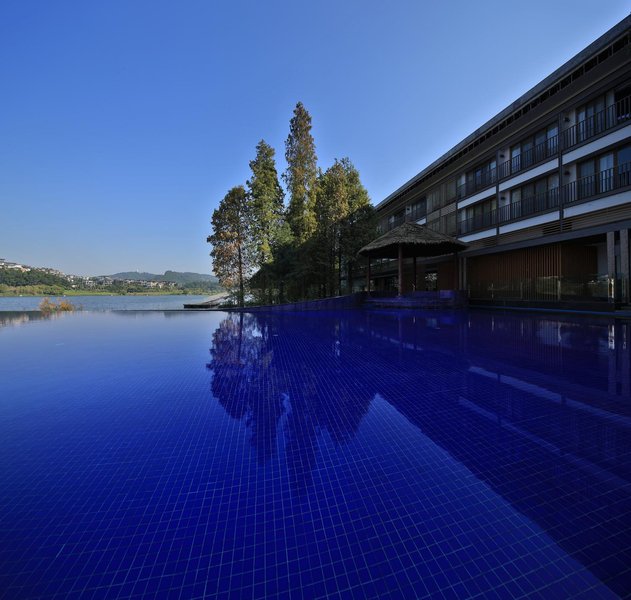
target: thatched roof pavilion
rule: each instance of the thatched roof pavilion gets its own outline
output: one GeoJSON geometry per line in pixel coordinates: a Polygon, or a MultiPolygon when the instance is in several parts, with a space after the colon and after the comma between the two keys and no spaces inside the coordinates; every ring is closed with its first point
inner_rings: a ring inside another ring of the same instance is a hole
{"type": "Polygon", "coordinates": [[[358,254],[368,258],[368,291],[370,291],[370,258],[399,258],[399,295],[402,291],[403,259],[413,257],[416,264],[416,257],[429,257],[455,253],[466,248],[466,244],[454,238],[415,223],[406,222],[382,235],[359,250],[358,254]]]}

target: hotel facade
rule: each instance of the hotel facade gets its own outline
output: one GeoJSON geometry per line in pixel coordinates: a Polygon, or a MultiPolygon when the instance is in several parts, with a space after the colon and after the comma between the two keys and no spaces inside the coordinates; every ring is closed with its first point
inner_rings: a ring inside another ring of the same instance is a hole
{"type": "MultiPolygon", "coordinates": [[[[377,205],[381,234],[409,220],[464,241],[469,247],[457,255],[414,261],[408,259],[403,266],[403,290],[466,289],[470,303],[477,304],[616,308],[631,303],[629,240],[631,218],[631,15],[621,22],[377,205]]],[[[396,260],[383,260],[372,266],[372,289],[393,290],[399,285],[396,260]]]]}

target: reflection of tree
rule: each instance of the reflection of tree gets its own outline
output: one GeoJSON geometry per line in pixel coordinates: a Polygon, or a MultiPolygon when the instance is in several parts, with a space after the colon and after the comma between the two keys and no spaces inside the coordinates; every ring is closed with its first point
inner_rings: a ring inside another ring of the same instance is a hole
{"type": "Polygon", "coordinates": [[[20,325],[30,321],[37,320],[55,318],[61,316],[59,313],[43,313],[39,311],[0,311],[0,328],[8,326],[20,325]]]}
{"type": "Polygon", "coordinates": [[[317,321],[312,329],[303,321],[239,313],[227,316],[213,334],[212,360],[207,366],[213,373],[212,391],[226,411],[235,419],[244,420],[252,435],[251,442],[256,449],[260,461],[264,462],[274,454],[279,434],[283,437],[287,464],[293,484],[300,488],[308,485],[317,460],[321,432],[326,430],[335,444],[343,444],[352,438],[369,406],[373,394],[353,372],[353,366],[344,355],[339,322],[327,321],[330,327],[317,321]],[[283,427],[279,428],[281,417],[285,417],[283,427]]]}
{"type": "Polygon", "coordinates": [[[270,368],[273,355],[267,339],[269,334],[265,328],[259,328],[255,317],[251,314],[233,313],[223,320],[213,334],[213,345],[211,350],[212,361],[207,366],[214,373],[212,387],[213,394],[219,401],[229,415],[238,420],[245,418],[246,424],[252,433],[251,443],[256,448],[259,458],[263,462],[273,455],[276,440],[278,421],[283,411],[281,396],[272,380],[273,374],[270,368]]]}

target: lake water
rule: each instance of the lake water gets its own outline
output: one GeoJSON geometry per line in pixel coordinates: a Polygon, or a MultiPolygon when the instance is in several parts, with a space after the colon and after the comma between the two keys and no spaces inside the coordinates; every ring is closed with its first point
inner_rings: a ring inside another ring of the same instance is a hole
{"type": "Polygon", "coordinates": [[[17,598],[267,598],[568,598],[589,600],[630,596],[631,584],[631,323],[617,320],[475,311],[441,312],[355,310],[282,314],[130,310],[106,312],[89,311],[45,317],[40,313],[0,313],[0,320],[16,317],[0,331],[0,598],[17,598]]]}
{"type": "MultiPolygon", "coordinates": [[[[76,306],[88,311],[135,310],[178,310],[183,309],[183,304],[201,302],[209,297],[205,295],[161,295],[133,296],[76,296],[60,298],[51,296],[51,300],[57,303],[61,300],[67,300],[76,306]]],[[[37,311],[43,297],[0,297],[0,311],[37,311]]]]}

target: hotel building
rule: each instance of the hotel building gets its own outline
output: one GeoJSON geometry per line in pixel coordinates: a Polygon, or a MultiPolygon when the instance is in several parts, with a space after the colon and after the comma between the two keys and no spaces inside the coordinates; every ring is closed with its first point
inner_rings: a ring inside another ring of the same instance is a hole
{"type": "MultiPolygon", "coordinates": [[[[629,231],[631,223],[631,15],[621,22],[382,201],[377,207],[381,234],[409,220],[465,241],[469,247],[458,255],[416,261],[416,275],[410,258],[404,265],[403,291],[412,291],[415,280],[417,289],[466,289],[471,304],[497,304],[612,308],[630,303],[629,231]]],[[[373,290],[395,289],[398,284],[397,261],[383,260],[372,267],[373,290]]]]}

